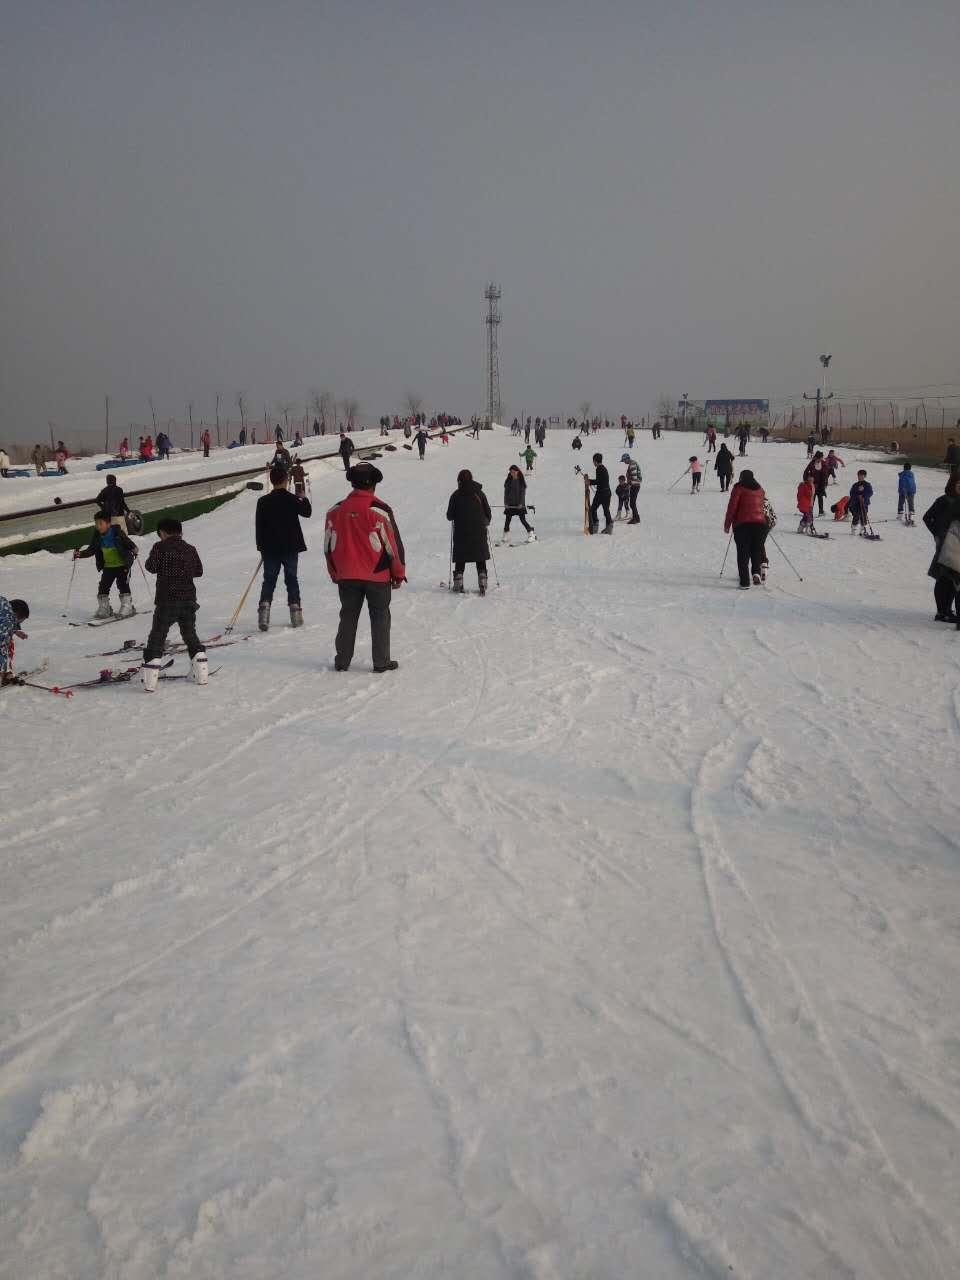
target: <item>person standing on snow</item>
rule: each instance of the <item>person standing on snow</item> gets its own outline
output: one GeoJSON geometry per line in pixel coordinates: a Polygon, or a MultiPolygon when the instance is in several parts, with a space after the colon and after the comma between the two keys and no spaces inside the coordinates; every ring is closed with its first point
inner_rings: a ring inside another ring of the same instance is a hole
{"type": "Polygon", "coordinates": [[[610,510],[610,504],[612,493],[608,469],[603,465],[602,454],[595,453],[592,460],[595,466],[595,478],[585,477],[586,485],[594,487],[594,496],[589,509],[589,533],[594,534],[600,532],[612,536],[614,524],[610,510]],[[605,529],[599,531],[599,511],[602,507],[605,518],[605,529]]]}
{"type": "Polygon", "coordinates": [[[281,568],[287,592],[291,626],[295,628],[304,625],[297,571],[299,554],[307,550],[300,524],[300,518],[309,518],[313,512],[308,498],[295,496],[288,491],[288,472],[278,465],[270,471],[271,492],[258,499],[255,518],[256,546],[263,559],[263,576],[258,612],[258,627],[265,633],[269,628],[272,599],[281,568]]]}
{"type": "Polygon", "coordinates": [[[751,584],[751,567],[753,584],[758,585],[766,579],[765,541],[769,528],[766,517],[765,493],[750,470],[743,470],[731,491],[723,527],[726,534],[732,531],[736,543],[740,590],[747,590],[751,584]]]}
{"type": "Polygon", "coordinates": [[[861,535],[865,534],[869,519],[869,507],[873,494],[873,490],[866,478],[868,472],[864,469],[859,469],[857,475],[857,482],[851,487],[850,494],[849,510],[852,517],[851,534],[855,534],[857,525],[861,525],[861,535]]]}
{"type": "Polygon", "coordinates": [[[399,588],[406,579],[403,545],[392,509],[374,495],[376,487],[383,479],[382,472],[370,463],[360,462],[346,472],[353,492],[326,513],[324,547],[328,572],[338,587],[341,604],[340,623],[336,638],[335,670],[347,671],[353,658],[359,617],[365,600],[370,614],[374,672],[381,673],[396,670],[400,664],[390,657],[391,616],[390,605],[392,590],[399,588]]]}
{"type": "Polygon", "coordinates": [[[626,464],[626,470],[625,474],[626,492],[631,514],[628,524],[640,524],[640,519],[637,507],[637,502],[642,482],[642,476],[639,463],[631,459],[630,454],[626,453],[621,456],[621,462],[626,464]]]}
{"type": "Polygon", "coordinates": [[[354,443],[348,435],[342,433],[339,447],[339,451],[344,467],[345,472],[349,470],[350,466],[350,460],[355,448],[354,443]]]}
{"type": "Polygon", "coordinates": [[[805,470],[804,477],[810,479],[813,485],[818,507],[818,514],[822,517],[824,513],[824,506],[826,495],[826,490],[829,479],[829,472],[821,450],[814,453],[813,458],[805,470]]]}
{"type": "Polygon", "coordinates": [[[98,589],[98,606],[93,618],[106,619],[114,616],[109,597],[112,584],[117,583],[120,599],[119,618],[126,618],[135,614],[129,580],[129,571],[138,553],[137,548],[119,524],[113,524],[105,511],[98,511],[94,516],[95,531],[86,549],[77,548],[72,556],[74,560],[95,557],[96,566],[101,574],[98,589]]]}
{"type": "Polygon", "coordinates": [[[426,446],[429,438],[428,432],[425,425],[421,425],[414,438],[418,448],[419,454],[419,460],[424,460],[426,446]]]}
{"type": "Polygon", "coordinates": [[[716,452],[717,446],[717,434],[714,426],[711,424],[707,427],[704,442],[707,446],[707,452],[716,452]]]}
{"type": "Polygon", "coordinates": [[[749,425],[742,422],[737,431],[737,436],[739,443],[739,456],[746,456],[747,445],[750,439],[750,430],[749,425]]]}
{"type": "Polygon", "coordinates": [[[505,519],[503,533],[504,540],[508,536],[512,519],[516,515],[528,535],[527,542],[537,541],[533,527],[529,525],[526,519],[526,481],[517,464],[511,464],[504,485],[504,509],[505,519]]]}
{"type": "Polygon", "coordinates": [[[927,574],[935,580],[936,621],[947,622],[958,622],[957,603],[960,596],[960,569],[940,559],[948,533],[954,522],[960,520],[960,471],[953,471],[948,479],[943,495],[939,497],[922,517],[924,524],[935,538],[936,548],[927,574]]]}
{"type": "Polygon", "coordinates": [[[905,523],[913,525],[914,521],[916,486],[916,478],[912,470],[912,463],[904,462],[902,471],[898,474],[898,517],[902,515],[906,507],[905,523]]]}
{"type": "Polygon", "coordinates": [[[457,475],[457,488],[449,499],[446,517],[452,524],[453,591],[459,593],[464,591],[463,578],[466,562],[474,562],[477,568],[479,594],[485,596],[487,585],[487,561],[490,557],[487,529],[493,517],[490,506],[480,484],[474,480],[470,471],[465,469],[457,475]]]}
{"type": "Polygon", "coordinates": [[[161,661],[170,627],[176,622],[191,661],[193,680],[201,686],[208,683],[208,665],[206,651],[196,632],[197,596],[194,579],[203,576],[203,566],[196,548],[182,540],[182,523],[170,516],[159,521],[157,528],[158,540],[151,549],[144,568],[157,576],[154,616],[144,653],[143,679],[144,691],[156,692],[161,670],[161,661]]]}
{"type": "Polygon", "coordinates": [[[734,458],[725,441],[721,443],[715,459],[714,468],[719,478],[721,492],[726,492],[729,488],[732,480],[734,468],[734,458]]]}
{"type": "MultiPolygon", "coordinates": [[[[203,454],[204,458],[209,458],[210,454],[211,440],[211,434],[208,427],[201,434],[201,441],[203,449],[203,454]]],[[[160,438],[158,434],[157,445],[159,451],[160,448],[160,438]]]]}
{"type": "Polygon", "coordinates": [[[21,629],[22,623],[29,617],[30,611],[26,602],[16,598],[10,600],[0,595],[0,683],[6,683],[13,678],[11,667],[13,648],[13,638],[27,639],[26,635],[21,629]]]}

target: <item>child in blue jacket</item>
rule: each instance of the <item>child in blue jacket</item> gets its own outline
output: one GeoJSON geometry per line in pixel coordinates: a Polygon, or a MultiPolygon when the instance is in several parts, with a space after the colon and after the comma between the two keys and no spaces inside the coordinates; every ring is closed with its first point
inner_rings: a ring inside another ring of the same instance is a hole
{"type": "Polygon", "coordinates": [[[914,524],[914,513],[916,489],[916,478],[912,471],[912,463],[904,462],[902,471],[898,474],[898,516],[903,515],[905,506],[907,511],[905,523],[914,524]]]}

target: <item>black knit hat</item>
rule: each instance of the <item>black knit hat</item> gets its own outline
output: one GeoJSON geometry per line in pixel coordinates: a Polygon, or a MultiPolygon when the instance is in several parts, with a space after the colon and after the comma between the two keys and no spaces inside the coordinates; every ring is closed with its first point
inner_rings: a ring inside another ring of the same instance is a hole
{"type": "Polygon", "coordinates": [[[346,472],[346,478],[355,489],[372,489],[384,479],[381,471],[370,462],[360,462],[350,467],[346,472]]]}

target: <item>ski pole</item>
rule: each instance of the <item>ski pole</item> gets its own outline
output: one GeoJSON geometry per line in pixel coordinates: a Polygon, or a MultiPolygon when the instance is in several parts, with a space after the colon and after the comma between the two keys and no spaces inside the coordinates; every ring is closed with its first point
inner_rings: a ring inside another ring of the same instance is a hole
{"type": "Polygon", "coordinates": [[[733,532],[731,531],[723,559],[719,576],[722,578],[726,562],[733,539],[733,532]]]}
{"type": "Polygon", "coordinates": [[[237,607],[229,622],[224,630],[224,634],[230,634],[235,626],[247,598],[260,571],[263,562],[261,557],[258,563],[253,575],[246,589],[243,594],[237,607]]]}
{"type": "Polygon", "coordinates": [[[137,563],[141,570],[151,605],[155,604],[154,596],[152,591],[144,569],[139,557],[137,557],[137,563]]]}
{"type": "Polygon", "coordinates": [[[77,566],[77,559],[73,558],[72,569],[69,581],[64,608],[64,611],[61,616],[65,618],[68,616],[68,609],[77,566]]]}
{"type": "Polygon", "coordinates": [[[780,552],[783,557],[801,582],[803,581],[802,575],[799,572],[795,567],[780,545],[773,536],[771,530],[768,534],[768,536],[780,552]]]}
{"type": "Polygon", "coordinates": [[[689,466],[668,488],[667,492],[670,492],[690,471],[689,466]]]}
{"type": "Polygon", "coordinates": [[[496,585],[499,589],[501,585],[499,579],[494,555],[492,545],[488,548],[490,551],[490,556],[496,585]]]}

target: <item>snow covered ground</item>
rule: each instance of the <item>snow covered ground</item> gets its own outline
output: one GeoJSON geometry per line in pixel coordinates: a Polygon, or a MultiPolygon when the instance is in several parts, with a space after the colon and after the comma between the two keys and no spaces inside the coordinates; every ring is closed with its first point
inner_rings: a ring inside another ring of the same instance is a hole
{"type": "MultiPolygon", "coordinates": [[[[750,461],[782,516],[775,535],[805,578],[801,585],[773,547],[771,586],[738,593],[731,561],[721,581],[723,505],[712,470],[703,496],[668,490],[698,438],[641,439],[643,525],[586,539],[568,434],[550,436],[531,486],[539,544],[496,551],[501,588],[485,598],[448,596],[445,503],[459,466],[471,465],[495,502],[518,444],[500,432],[386,460],[382,496],[396,507],[411,577],[394,602],[394,676],[373,675],[365,622],[351,673],[331,671],[337,597],[321,563],[321,510],[345,491],[342,477],[318,472],[302,570],[306,623],[210,653],[220,671],[203,691],[181,681],[147,697],[135,684],[78,692],[72,702],[23,688],[4,692],[0,1048],[0,1277],[82,1279],[472,1277],[812,1280],[956,1277],[960,1263],[960,843],[958,839],[959,635],[934,623],[927,532],[884,523],[878,544],[838,531],[827,543],[794,536],[793,499],[805,452],[796,446],[752,446],[750,461]]],[[[89,676],[110,660],[81,657],[145,634],[147,620],[81,631],[61,622],[69,559],[41,554],[0,560],[0,593],[26,596],[34,609],[19,664],[48,653],[56,680],[89,676]]],[[[187,526],[207,565],[200,587],[202,634],[221,631],[254,567],[252,493],[187,526]]],[[[896,469],[871,464],[877,518],[895,514],[896,469]]],[[[95,571],[80,566],[73,616],[95,603],[95,571]]],[[[942,489],[943,475],[919,472],[921,512],[942,489]]],[[[622,452],[611,432],[599,440],[609,461],[622,452]]],[[[240,623],[254,633],[255,592],[240,623]]]]}

